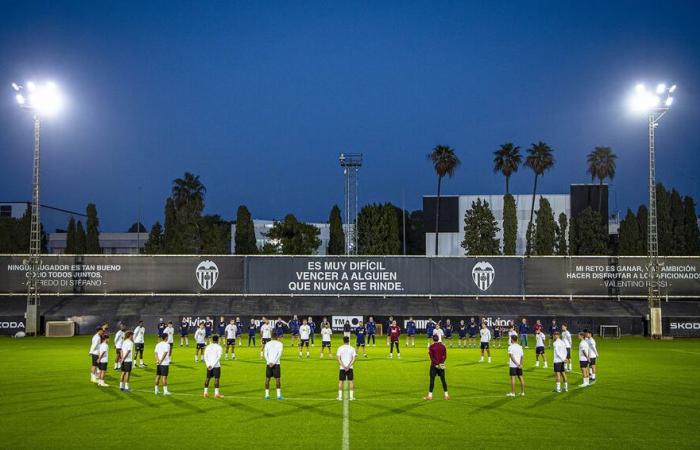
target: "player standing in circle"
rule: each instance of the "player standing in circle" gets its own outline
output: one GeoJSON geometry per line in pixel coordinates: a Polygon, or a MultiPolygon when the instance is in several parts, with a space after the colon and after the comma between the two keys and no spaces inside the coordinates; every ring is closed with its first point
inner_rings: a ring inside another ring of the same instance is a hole
{"type": "Polygon", "coordinates": [[[423,400],[432,400],[435,381],[435,377],[438,375],[441,381],[444,393],[444,399],[449,400],[448,388],[445,377],[445,363],[447,356],[446,348],[438,339],[438,335],[433,335],[433,342],[430,346],[428,352],[431,362],[429,374],[430,379],[428,395],[423,400]]]}
{"type": "Polygon", "coordinates": [[[95,333],[92,338],[90,347],[89,354],[91,358],[91,382],[96,383],[98,382],[98,363],[99,349],[104,331],[102,327],[98,326],[95,333]]]}
{"type": "Polygon", "coordinates": [[[332,331],[328,322],[324,322],[324,326],[321,330],[322,345],[320,358],[324,358],[324,349],[327,348],[329,356],[331,355],[331,339],[332,331]]]}
{"type": "Polygon", "coordinates": [[[164,318],[159,318],[159,321],[157,325],[157,333],[159,338],[161,337],[166,327],[166,325],[163,319],[164,318]]]}
{"type": "Polygon", "coordinates": [[[546,336],[541,328],[536,330],[535,334],[536,342],[536,360],[535,367],[539,367],[539,360],[540,355],[544,363],[544,368],[548,368],[547,361],[545,355],[545,350],[546,336]]]}
{"type": "Polygon", "coordinates": [[[306,346],[306,359],[310,358],[309,346],[309,342],[311,334],[311,328],[305,318],[302,323],[298,330],[300,340],[299,347],[299,357],[301,360],[304,346],[306,346]]]}
{"type": "Polygon", "coordinates": [[[538,331],[544,331],[544,328],[540,320],[538,319],[535,324],[534,327],[535,334],[538,331]]]}
{"type": "Polygon", "coordinates": [[[446,319],[446,321],[443,332],[444,332],[444,336],[446,344],[447,347],[448,345],[451,349],[452,347],[452,342],[453,326],[450,319],[446,319]]]}
{"type": "Polygon", "coordinates": [[[554,334],[559,331],[559,326],[557,323],[556,319],[553,319],[549,327],[549,333],[550,341],[548,345],[548,347],[552,347],[554,340],[554,334]]]}
{"type": "Polygon", "coordinates": [[[568,331],[568,327],[566,324],[562,324],[562,328],[561,337],[562,341],[565,343],[566,349],[566,363],[565,365],[566,371],[570,372],[572,369],[571,355],[572,341],[571,333],[568,331]]]}
{"type": "Polygon", "coordinates": [[[565,366],[567,358],[567,350],[565,342],[561,338],[559,331],[555,331],[553,336],[554,342],[552,343],[554,356],[553,363],[556,380],[555,392],[560,393],[561,391],[561,383],[563,378],[564,391],[568,393],[568,381],[566,373],[566,368],[565,366]]]}
{"type": "Polygon", "coordinates": [[[98,348],[98,368],[97,385],[101,387],[110,387],[104,381],[105,374],[107,370],[108,364],[108,355],[109,351],[108,342],[108,336],[104,334],[100,338],[100,344],[98,348]]]}
{"type": "Polygon", "coordinates": [[[220,316],[220,317],[217,328],[218,336],[222,337],[225,336],[225,331],[227,324],[224,316],[220,316]]]}
{"type": "Polygon", "coordinates": [[[133,340],[133,331],[126,331],[122,345],[120,358],[121,362],[120,390],[124,392],[130,392],[129,387],[130,374],[132,370],[134,345],[133,340]]]}
{"type": "Polygon", "coordinates": [[[511,392],[506,395],[509,397],[515,397],[515,380],[518,379],[520,384],[520,395],[525,396],[525,385],[523,377],[523,372],[524,352],[522,346],[518,344],[518,336],[511,336],[510,343],[508,348],[509,364],[509,371],[511,383],[511,392]]]}
{"type": "Polygon", "coordinates": [[[310,329],[310,339],[311,345],[313,348],[314,344],[314,337],[316,330],[316,325],[311,316],[309,316],[307,320],[307,323],[310,329]]]}
{"type": "Polygon", "coordinates": [[[407,336],[406,341],[406,347],[415,347],[416,324],[412,316],[406,323],[406,332],[407,336]]]}
{"type": "Polygon", "coordinates": [[[481,357],[479,362],[484,362],[484,351],[486,351],[488,355],[488,363],[491,363],[490,344],[491,337],[491,333],[486,324],[487,323],[482,323],[480,331],[480,345],[481,357]]]}
{"type": "Polygon", "coordinates": [[[156,396],[159,394],[159,385],[162,381],[163,389],[163,395],[170,395],[168,388],[168,380],[170,360],[170,346],[168,343],[168,336],[165,332],[160,336],[161,341],[155,347],[156,372],[154,392],[156,396]]]}
{"type": "Polygon", "coordinates": [[[589,372],[590,354],[589,345],[586,339],[586,330],[583,332],[579,332],[578,335],[580,341],[578,353],[579,353],[579,361],[583,379],[582,384],[578,387],[587,387],[590,385],[589,380],[589,372]]]}
{"type": "Polygon", "coordinates": [[[384,323],[384,329],[388,331],[386,331],[387,342],[387,346],[391,346],[391,342],[389,330],[391,326],[394,321],[393,316],[390,316],[388,320],[384,323]]]}
{"type": "Polygon", "coordinates": [[[588,344],[589,348],[589,375],[591,383],[595,383],[596,379],[596,363],[598,355],[596,344],[591,331],[586,331],[586,340],[588,344]]]}
{"type": "Polygon", "coordinates": [[[273,338],[264,347],[264,356],[266,363],[266,371],[265,392],[264,399],[269,399],[269,386],[271,378],[275,378],[276,384],[276,397],[278,401],[283,399],[281,392],[281,373],[280,362],[283,350],[283,344],[278,340],[278,336],[275,334],[273,338]]]}
{"type": "Polygon", "coordinates": [[[493,336],[494,348],[501,348],[501,344],[502,328],[499,324],[501,318],[497,318],[495,324],[494,322],[493,331],[493,336]]]}
{"type": "Polygon", "coordinates": [[[343,399],[343,386],[345,381],[347,381],[349,385],[349,400],[354,401],[354,373],[353,366],[357,355],[355,349],[349,345],[349,337],[343,337],[343,344],[338,349],[336,354],[337,360],[340,365],[338,389],[338,395],[337,400],[342,401],[343,399]]]}
{"type": "Polygon", "coordinates": [[[367,356],[366,347],[365,343],[366,329],[362,321],[361,320],[355,330],[356,336],[356,347],[359,349],[361,346],[365,359],[367,356]]]}
{"type": "Polygon", "coordinates": [[[473,316],[468,324],[469,346],[470,347],[476,348],[476,335],[478,331],[477,325],[473,316]]]}
{"type": "Polygon", "coordinates": [[[116,334],[115,332],[114,341],[116,352],[115,362],[114,369],[115,371],[121,369],[121,351],[124,338],[125,334],[126,327],[123,323],[119,323],[119,329],[116,334]]]}
{"type": "Polygon", "coordinates": [[[139,367],[142,368],[146,366],[143,359],[144,350],[145,342],[145,328],[141,319],[137,326],[134,330],[134,342],[135,350],[134,361],[138,356],[139,360],[139,367]]]}
{"type": "MultiPolygon", "coordinates": [[[[215,335],[212,338],[212,343],[207,346],[204,352],[203,359],[205,363],[207,371],[204,386],[203,396],[207,398],[209,397],[208,388],[211,378],[214,378],[215,392],[215,398],[223,398],[219,391],[220,385],[220,377],[221,369],[220,362],[222,354],[222,348],[219,344],[219,336],[215,335]]],[[[235,322],[231,319],[231,324],[226,327],[231,326],[235,327],[235,322]]],[[[233,346],[235,346],[235,330],[233,336],[233,346]]],[[[227,333],[227,340],[229,336],[227,333]]]]}
{"type": "Polygon", "coordinates": [[[272,327],[269,323],[267,319],[263,317],[262,322],[260,326],[261,344],[260,359],[263,359],[264,353],[265,345],[272,340],[272,327]]]}
{"type": "Polygon", "coordinates": [[[464,322],[464,319],[463,319],[459,321],[459,325],[457,327],[457,332],[459,335],[459,348],[467,348],[467,326],[464,322]]]}
{"type": "Polygon", "coordinates": [[[394,347],[396,348],[398,360],[401,358],[400,349],[399,337],[401,333],[400,327],[399,327],[394,319],[389,327],[389,332],[388,336],[390,343],[390,349],[389,358],[393,358],[393,351],[394,347]]]}
{"type": "Polygon", "coordinates": [[[187,348],[188,346],[189,348],[189,323],[188,319],[184,316],[181,318],[180,331],[180,347],[183,347],[183,342],[187,348]]]}
{"type": "Polygon", "coordinates": [[[432,333],[433,333],[433,337],[437,336],[438,338],[438,342],[442,343],[444,335],[444,332],[439,322],[437,323],[436,323],[432,333]]]}
{"type": "Polygon", "coordinates": [[[170,355],[169,355],[172,361],[172,354],[174,342],[174,331],[175,333],[174,327],[172,322],[168,322],[167,326],[164,331],[164,335],[166,332],[168,336],[168,342],[167,340],[170,350],[170,355]]]}
{"type": "Polygon", "coordinates": [[[194,337],[196,345],[194,361],[198,363],[198,356],[200,356],[203,362],[203,355],[206,344],[206,335],[205,324],[201,321],[196,331],[194,337]]]}
{"type": "Polygon", "coordinates": [[[529,327],[527,324],[527,319],[523,317],[520,326],[519,324],[520,345],[525,347],[523,348],[529,348],[528,343],[528,339],[529,327]]]}
{"type": "Polygon", "coordinates": [[[299,334],[299,329],[301,324],[298,318],[295,314],[292,319],[289,323],[289,325],[291,336],[291,345],[294,347],[299,345],[299,341],[300,339],[299,334]]]}
{"type": "Polygon", "coordinates": [[[284,338],[285,327],[288,326],[288,323],[282,320],[280,316],[275,322],[274,326],[274,330],[275,334],[280,341],[284,338]]]}
{"type": "Polygon", "coordinates": [[[346,320],[343,326],[343,336],[346,337],[350,338],[352,332],[352,328],[350,322],[347,320],[346,320]]]}
{"type": "Polygon", "coordinates": [[[210,343],[210,339],[213,332],[214,323],[212,319],[208,316],[207,316],[204,324],[205,326],[205,340],[207,345],[210,343]]]}
{"type": "Polygon", "coordinates": [[[238,342],[238,346],[241,347],[242,345],[242,335],[243,327],[241,319],[237,316],[235,320],[236,330],[236,338],[238,342]]]}
{"type": "Polygon", "coordinates": [[[375,340],[376,333],[376,322],[375,322],[373,317],[371,315],[368,319],[367,326],[367,342],[368,346],[371,340],[373,346],[376,346],[376,338],[375,340]]]}
{"type": "Polygon", "coordinates": [[[436,324],[433,320],[432,318],[428,318],[426,325],[427,347],[429,347],[432,343],[433,334],[436,324]]]}
{"type": "Polygon", "coordinates": [[[516,336],[517,339],[518,335],[518,334],[515,328],[515,325],[511,323],[509,327],[508,334],[508,345],[510,345],[511,340],[513,336],[516,336]]]}
{"type": "MultiPolygon", "coordinates": [[[[236,337],[238,329],[235,323],[235,320],[231,319],[229,323],[226,327],[224,331],[226,336],[226,346],[225,359],[228,360],[229,358],[229,352],[230,350],[232,360],[236,360],[235,349],[236,341],[236,337]]],[[[206,355],[206,349],[205,351],[205,357],[206,355]]]]}
{"type": "Polygon", "coordinates": [[[248,327],[248,347],[251,347],[251,341],[254,348],[256,345],[256,341],[257,327],[256,327],[254,319],[251,319],[249,324],[248,327]]]}

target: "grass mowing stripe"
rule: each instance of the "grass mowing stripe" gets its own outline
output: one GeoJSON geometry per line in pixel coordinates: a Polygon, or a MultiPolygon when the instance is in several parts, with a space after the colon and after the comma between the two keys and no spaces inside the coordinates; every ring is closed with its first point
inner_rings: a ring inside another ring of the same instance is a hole
{"type": "Polygon", "coordinates": [[[342,450],[349,450],[350,446],[349,425],[349,398],[348,400],[349,392],[348,387],[344,385],[343,402],[343,410],[342,433],[342,450]]]}

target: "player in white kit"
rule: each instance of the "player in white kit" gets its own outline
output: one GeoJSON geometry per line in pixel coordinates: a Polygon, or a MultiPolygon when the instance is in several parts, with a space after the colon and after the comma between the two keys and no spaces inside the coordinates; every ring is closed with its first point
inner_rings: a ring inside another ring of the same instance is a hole
{"type": "Polygon", "coordinates": [[[491,363],[490,344],[491,337],[491,333],[487,326],[485,322],[482,322],[480,332],[480,343],[481,357],[479,362],[484,362],[484,351],[486,351],[488,356],[488,363],[491,363]]]}
{"type": "Polygon", "coordinates": [[[539,367],[539,358],[541,357],[544,364],[544,368],[548,368],[548,364],[545,355],[545,351],[546,335],[542,330],[538,329],[535,334],[536,342],[536,360],[535,367],[539,367]]]}
{"type": "Polygon", "coordinates": [[[572,338],[571,334],[568,330],[568,326],[566,324],[562,324],[562,328],[561,337],[562,341],[565,343],[566,349],[566,361],[565,368],[567,372],[571,372],[572,368],[571,358],[572,338]]]}
{"type": "Polygon", "coordinates": [[[306,319],[304,319],[302,324],[299,328],[299,337],[300,341],[299,346],[299,358],[302,358],[303,349],[306,345],[306,358],[310,358],[309,346],[309,342],[311,333],[311,329],[306,319]]]}
{"type": "Polygon", "coordinates": [[[238,329],[233,318],[225,328],[226,340],[226,346],[225,359],[228,360],[229,358],[229,353],[230,351],[232,361],[236,359],[235,351],[236,339],[238,329]]]}
{"type": "Polygon", "coordinates": [[[556,378],[556,383],[555,390],[557,393],[561,392],[561,384],[563,379],[563,389],[566,393],[568,390],[568,379],[566,373],[566,369],[567,351],[566,344],[557,330],[553,334],[553,351],[554,355],[553,360],[553,365],[556,378]]]}

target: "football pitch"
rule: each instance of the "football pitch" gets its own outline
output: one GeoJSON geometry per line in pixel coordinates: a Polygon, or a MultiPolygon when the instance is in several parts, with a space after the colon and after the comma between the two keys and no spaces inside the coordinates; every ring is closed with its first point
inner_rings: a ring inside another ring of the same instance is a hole
{"type": "MultiPolygon", "coordinates": [[[[451,399],[445,402],[438,379],[433,401],[422,400],[427,393],[429,364],[424,337],[417,339],[416,348],[402,348],[401,359],[388,359],[385,338],[368,348],[369,358],[359,356],[355,366],[355,402],[336,401],[338,366],[334,358],[319,359],[319,338],[309,358],[299,359],[287,336],[281,365],[284,400],[270,400],[264,400],[264,364],[259,358],[259,348],[238,347],[236,361],[222,361],[222,399],[202,398],[205,365],[193,362],[194,348],[175,347],[169,376],[171,396],[153,395],[155,336],[146,336],[146,368],[133,369],[130,394],[120,392],[110,348],[110,368],[106,380],[110,387],[102,389],[89,381],[89,336],[70,338],[0,339],[2,419],[0,433],[1,448],[233,448],[376,449],[561,447],[568,448],[697,448],[700,352],[700,340],[649,341],[644,339],[599,340],[598,381],[590,388],[578,388],[581,378],[575,363],[568,393],[555,394],[550,350],[546,351],[550,368],[534,368],[534,346],[525,351],[526,397],[508,398],[509,382],[505,345],[493,350],[493,363],[479,363],[479,349],[448,348],[447,377],[451,399]]],[[[334,350],[341,340],[335,335],[334,350]]]]}

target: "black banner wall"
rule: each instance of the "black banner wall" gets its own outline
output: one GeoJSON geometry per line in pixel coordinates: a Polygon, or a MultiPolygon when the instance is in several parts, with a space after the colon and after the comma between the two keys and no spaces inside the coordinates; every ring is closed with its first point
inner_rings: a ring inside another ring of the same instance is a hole
{"type": "Polygon", "coordinates": [[[18,332],[25,332],[25,320],[24,316],[0,316],[0,335],[14,335],[18,332]]]}
{"type": "Polygon", "coordinates": [[[247,259],[247,292],[275,295],[303,294],[326,295],[452,295],[484,296],[495,295],[521,295],[521,258],[469,258],[376,257],[252,257],[247,259]]]}
{"type": "MultiPolygon", "coordinates": [[[[607,297],[628,296],[646,297],[648,290],[646,259],[638,257],[533,257],[525,259],[525,294],[541,296],[582,295],[607,297]]],[[[659,259],[662,265],[659,287],[662,295],[677,296],[700,296],[700,258],[664,257],[659,259]]]]}
{"type": "MultiPolygon", "coordinates": [[[[243,272],[244,258],[233,256],[123,256],[116,255],[102,256],[85,256],[43,255],[39,273],[39,285],[42,293],[89,294],[107,293],[112,294],[146,294],[153,293],[176,294],[243,293],[243,272]]],[[[28,267],[25,262],[26,256],[0,256],[0,293],[23,293],[27,291],[28,267]]]]}
{"type": "Polygon", "coordinates": [[[662,319],[663,323],[663,334],[668,336],[669,335],[675,337],[700,337],[700,317],[665,317],[662,319]]]}

